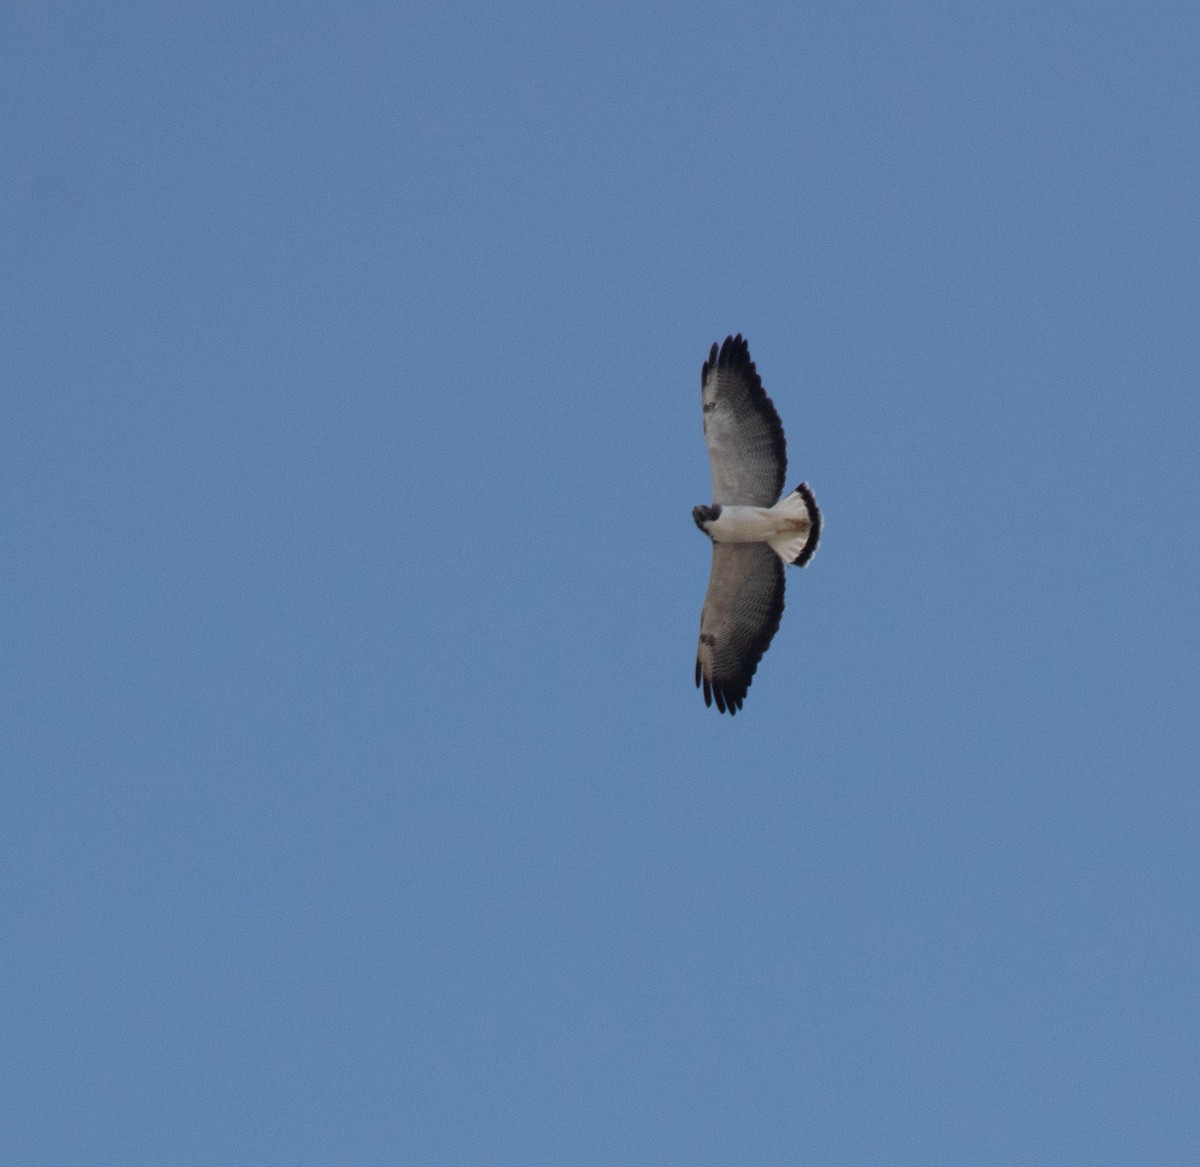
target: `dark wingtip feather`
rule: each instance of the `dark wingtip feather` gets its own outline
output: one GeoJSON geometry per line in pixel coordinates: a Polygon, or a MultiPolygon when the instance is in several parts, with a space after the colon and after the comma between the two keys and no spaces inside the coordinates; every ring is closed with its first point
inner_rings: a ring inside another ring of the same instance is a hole
{"type": "Polygon", "coordinates": [[[740,692],[702,674],[698,664],[697,669],[698,673],[697,686],[703,685],[703,694],[706,707],[711,707],[714,703],[720,713],[734,715],[743,708],[748,682],[740,692]]]}
{"type": "MultiPolygon", "coordinates": [[[[738,334],[732,336],[728,335],[720,346],[718,362],[719,366],[727,367],[742,366],[754,366],[748,359],[748,343],[739,332],[738,334]]],[[[712,352],[716,352],[717,347],[714,343],[712,352]]]]}

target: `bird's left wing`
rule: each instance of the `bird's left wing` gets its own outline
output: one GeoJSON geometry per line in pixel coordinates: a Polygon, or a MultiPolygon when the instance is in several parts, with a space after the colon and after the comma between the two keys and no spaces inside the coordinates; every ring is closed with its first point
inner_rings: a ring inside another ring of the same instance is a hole
{"type": "Polygon", "coordinates": [[[713,483],[713,502],[718,505],[771,506],[778,500],[784,485],[786,466],[786,444],[782,425],[772,402],[764,390],[746,342],[740,334],[727,337],[720,347],[714,344],[702,369],[702,399],[705,439],[709,451],[713,483]]]}

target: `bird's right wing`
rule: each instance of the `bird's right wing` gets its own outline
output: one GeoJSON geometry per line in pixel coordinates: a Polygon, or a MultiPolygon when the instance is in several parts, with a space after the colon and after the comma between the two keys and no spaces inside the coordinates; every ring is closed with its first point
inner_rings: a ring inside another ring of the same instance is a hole
{"type": "Polygon", "coordinates": [[[713,543],[712,570],[703,609],[695,676],[697,687],[702,685],[706,706],[715,701],[719,711],[734,714],[741,708],[756,668],[779,627],[784,604],[784,570],[779,558],[766,543],[713,543]]]}

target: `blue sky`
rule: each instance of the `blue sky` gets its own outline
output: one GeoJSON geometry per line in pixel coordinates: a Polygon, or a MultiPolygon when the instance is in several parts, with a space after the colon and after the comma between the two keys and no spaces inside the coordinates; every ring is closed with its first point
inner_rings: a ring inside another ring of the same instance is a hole
{"type": "Polygon", "coordinates": [[[1200,204],[1200,14],[1186,3],[489,5],[64,4],[14,4],[0,50],[0,225],[3,652],[3,1056],[0,1159],[45,1164],[1194,1164],[1200,1156],[1200,944],[1197,932],[1200,204]],[[710,551],[689,510],[712,497],[700,421],[699,367],[712,341],[741,330],[788,430],[791,479],[812,484],[827,524],[811,568],[791,573],[784,623],[735,721],[705,709],[691,676],[710,551]]]}

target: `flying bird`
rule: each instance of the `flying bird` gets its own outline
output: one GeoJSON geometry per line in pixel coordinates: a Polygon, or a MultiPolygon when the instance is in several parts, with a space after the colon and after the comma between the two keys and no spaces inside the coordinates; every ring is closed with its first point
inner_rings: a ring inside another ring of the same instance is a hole
{"type": "Polygon", "coordinates": [[[786,474],[786,443],[780,419],[762,384],[744,338],[739,333],[712,347],[701,376],[704,431],[712,470],[713,504],[692,509],[695,524],[712,539],[712,570],[702,613],[695,676],[697,688],[702,685],[705,704],[734,715],[741,708],[754,673],[779,626],[784,605],[784,565],[806,566],[817,547],[822,519],[812,493],[805,483],[780,500],[786,474]]]}

